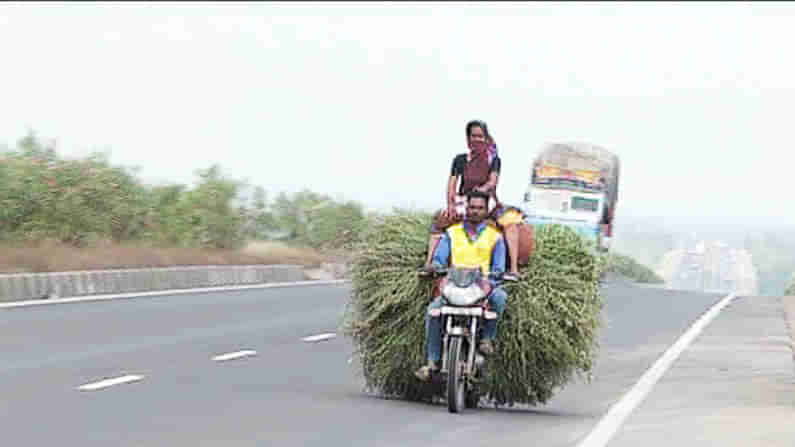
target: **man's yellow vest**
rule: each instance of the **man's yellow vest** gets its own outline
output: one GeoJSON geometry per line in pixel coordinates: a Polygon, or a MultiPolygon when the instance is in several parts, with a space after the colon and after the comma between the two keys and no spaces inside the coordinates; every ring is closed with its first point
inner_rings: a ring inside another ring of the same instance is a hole
{"type": "Polygon", "coordinates": [[[447,232],[451,242],[451,265],[458,267],[471,268],[480,267],[484,275],[487,275],[490,271],[492,251],[502,234],[493,226],[488,223],[476,240],[471,243],[462,222],[448,227],[447,232]]]}

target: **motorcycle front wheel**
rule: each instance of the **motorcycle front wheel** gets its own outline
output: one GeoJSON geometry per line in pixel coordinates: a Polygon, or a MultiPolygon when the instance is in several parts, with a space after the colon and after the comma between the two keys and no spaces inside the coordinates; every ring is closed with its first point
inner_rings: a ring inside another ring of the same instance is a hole
{"type": "Polygon", "coordinates": [[[448,349],[448,363],[447,394],[448,410],[452,413],[458,413],[465,407],[465,380],[463,376],[464,368],[461,357],[462,350],[460,337],[452,337],[448,349]]]}

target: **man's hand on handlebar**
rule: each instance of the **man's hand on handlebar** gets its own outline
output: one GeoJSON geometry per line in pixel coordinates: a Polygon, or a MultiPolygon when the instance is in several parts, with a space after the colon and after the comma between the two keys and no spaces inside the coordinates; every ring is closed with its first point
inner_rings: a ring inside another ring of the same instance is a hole
{"type": "MultiPolygon", "coordinates": [[[[432,264],[431,266],[427,266],[422,268],[418,271],[418,275],[422,277],[439,277],[447,275],[448,271],[448,268],[438,264],[432,264]]],[[[486,277],[490,280],[498,281],[503,281],[504,272],[490,272],[486,277]]]]}
{"type": "Polygon", "coordinates": [[[447,268],[438,264],[432,264],[429,266],[424,267],[419,270],[418,275],[422,277],[437,276],[443,276],[447,274],[447,268]]]}

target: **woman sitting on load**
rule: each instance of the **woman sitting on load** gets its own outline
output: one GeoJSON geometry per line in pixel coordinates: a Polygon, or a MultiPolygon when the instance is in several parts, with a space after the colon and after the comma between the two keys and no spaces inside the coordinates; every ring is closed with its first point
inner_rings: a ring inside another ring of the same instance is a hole
{"type": "Polygon", "coordinates": [[[466,202],[465,197],[471,191],[479,191],[490,195],[493,199],[489,217],[505,235],[509,258],[509,271],[504,274],[503,279],[509,281],[518,281],[519,269],[519,247],[520,233],[519,226],[524,220],[523,213],[517,208],[503,205],[497,198],[496,193],[502,161],[497,154],[497,148],[485,122],[474,120],[466,124],[466,133],[469,152],[457,155],[453,160],[451,172],[447,185],[447,207],[436,212],[431,223],[427,257],[421,272],[428,273],[433,253],[445,230],[450,226],[461,221],[465,216],[466,202]]]}

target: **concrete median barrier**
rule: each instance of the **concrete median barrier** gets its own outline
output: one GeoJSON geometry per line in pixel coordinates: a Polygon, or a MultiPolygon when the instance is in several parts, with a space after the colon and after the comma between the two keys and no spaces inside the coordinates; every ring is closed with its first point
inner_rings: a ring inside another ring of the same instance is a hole
{"type": "Polygon", "coordinates": [[[282,282],[304,281],[308,279],[300,265],[247,265],[245,266],[193,266],[161,268],[37,273],[0,274],[0,302],[62,298],[108,294],[113,294],[210,287],[248,285],[282,282]]]}

